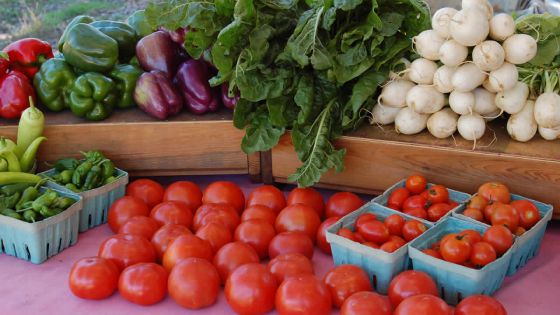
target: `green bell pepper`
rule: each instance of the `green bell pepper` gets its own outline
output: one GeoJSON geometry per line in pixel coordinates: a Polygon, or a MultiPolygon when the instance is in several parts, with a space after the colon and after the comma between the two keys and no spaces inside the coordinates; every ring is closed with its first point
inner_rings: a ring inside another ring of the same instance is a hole
{"type": "Polygon", "coordinates": [[[63,45],[67,38],[69,30],[75,25],[79,23],[83,23],[88,24],[95,21],[94,17],[84,15],[81,15],[77,16],[69,22],[57,44],[58,51],[62,51],[63,45]]]}
{"type": "Polygon", "coordinates": [[[113,80],[99,73],[89,72],[77,78],[72,87],[69,98],[70,108],[75,115],[93,121],[98,121],[106,119],[114,110],[117,100],[117,94],[115,93],[113,80]]]}
{"type": "Polygon", "coordinates": [[[137,40],[137,36],[135,30],[130,26],[124,23],[120,22],[104,20],[102,21],[97,21],[90,24],[92,26],[101,31],[101,32],[117,41],[119,49],[119,60],[122,62],[127,62],[131,57],[135,55],[135,51],[137,40]]]}
{"type": "Polygon", "coordinates": [[[69,64],[84,71],[101,72],[106,72],[113,68],[118,59],[119,51],[119,46],[116,40],[106,35],[96,28],[88,24],[78,23],[69,29],[66,40],[63,45],[62,50],[66,60],[69,64]]]}
{"type": "Polygon", "coordinates": [[[43,104],[52,111],[58,112],[69,107],[68,101],[69,91],[73,84],[76,78],[71,66],[61,59],[52,58],[42,64],[40,70],[34,77],[34,85],[37,95],[43,104]]]}
{"type": "Polygon", "coordinates": [[[110,72],[109,76],[115,81],[115,88],[118,92],[119,98],[117,102],[117,108],[129,108],[134,106],[135,102],[133,96],[137,81],[143,72],[139,67],[133,65],[125,64],[119,64],[110,72]]]}
{"type": "Polygon", "coordinates": [[[127,24],[131,26],[136,32],[139,37],[144,37],[154,32],[156,30],[147,22],[145,14],[145,10],[139,10],[135,12],[132,15],[127,18],[127,24]]]}

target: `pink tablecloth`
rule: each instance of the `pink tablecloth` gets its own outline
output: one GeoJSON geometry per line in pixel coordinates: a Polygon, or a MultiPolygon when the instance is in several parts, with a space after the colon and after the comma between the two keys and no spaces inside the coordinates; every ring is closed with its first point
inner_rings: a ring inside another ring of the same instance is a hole
{"type": "MultiPolygon", "coordinates": [[[[212,307],[197,311],[192,311],[181,308],[168,297],[162,302],[154,306],[144,307],[127,302],[116,293],[111,298],[101,301],[88,301],[79,299],[72,295],[68,288],[68,273],[73,262],[82,257],[95,256],[101,242],[112,234],[106,224],[79,235],[79,243],[40,265],[36,265],[5,255],[0,255],[0,315],[29,314],[93,314],[97,315],[108,314],[227,314],[232,313],[227,304],[222,293],[217,303],[212,307]]],[[[560,302],[556,300],[560,291],[560,224],[552,222],[549,226],[543,242],[539,256],[532,260],[517,274],[511,278],[507,278],[501,289],[497,292],[496,297],[505,305],[509,315],[553,315],[560,314],[560,302]]],[[[316,250],[313,260],[318,276],[322,276],[333,266],[332,259],[316,250]]],[[[245,176],[230,176],[225,179],[236,181],[248,192],[255,187],[245,176]]],[[[203,187],[212,181],[222,179],[225,177],[206,176],[189,178],[203,187]]],[[[324,191],[326,198],[332,192],[324,191]]]]}

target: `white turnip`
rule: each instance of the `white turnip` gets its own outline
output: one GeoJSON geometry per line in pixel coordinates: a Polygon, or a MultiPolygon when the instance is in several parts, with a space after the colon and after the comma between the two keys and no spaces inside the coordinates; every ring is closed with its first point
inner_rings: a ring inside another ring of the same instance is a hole
{"type": "Polygon", "coordinates": [[[507,123],[507,130],[512,139],[522,142],[526,142],[532,139],[535,135],[537,131],[538,126],[534,118],[534,101],[528,100],[525,104],[521,111],[517,113],[510,116],[507,123]]]}
{"type": "Polygon", "coordinates": [[[496,94],[490,92],[483,88],[478,88],[473,91],[473,94],[475,99],[475,103],[473,111],[483,116],[487,116],[494,112],[498,109],[495,103],[496,94]]]}
{"type": "Polygon", "coordinates": [[[495,41],[487,40],[475,46],[472,53],[472,60],[481,70],[486,71],[490,71],[495,70],[502,66],[504,62],[505,58],[505,54],[504,50],[500,44],[495,41]]]}
{"type": "Polygon", "coordinates": [[[475,141],[479,139],[484,135],[486,128],[486,123],[484,119],[478,113],[472,113],[474,114],[464,115],[460,116],[458,120],[457,127],[458,131],[463,138],[470,141],[475,141]]]}
{"type": "Polygon", "coordinates": [[[410,80],[418,84],[432,84],[434,75],[438,68],[437,64],[433,61],[424,58],[420,58],[413,61],[409,69],[409,76],[410,80]]]}
{"type": "Polygon", "coordinates": [[[452,92],[454,88],[452,84],[452,77],[455,72],[457,68],[455,67],[450,67],[445,65],[439,68],[434,74],[433,83],[437,90],[442,93],[448,93],[452,92]]]}
{"type": "Polygon", "coordinates": [[[529,89],[526,83],[521,82],[517,82],[514,88],[498,93],[495,98],[495,102],[496,106],[505,112],[509,114],[515,114],[520,112],[526,105],[527,99],[529,96],[529,89]]]}
{"type": "Polygon", "coordinates": [[[415,112],[412,108],[407,107],[401,109],[397,115],[395,119],[395,128],[396,132],[408,135],[416,134],[420,132],[426,128],[429,115],[419,114],[415,112]]]}
{"type": "Polygon", "coordinates": [[[448,8],[442,8],[435,12],[432,18],[432,29],[437,32],[440,37],[446,39],[450,37],[449,25],[450,21],[453,17],[458,11],[456,9],[447,7],[448,8]]]}
{"type": "Polygon", "coordinates": [[[473,90],[482,84],[486,78],[486,74],[482,71],[473,63],[466,63],[461,66],[457,69],[453,75],[452,80],[452,84],[455,90],[461,92],[468,92],[473,90]]]}
{"type": "Polygon", "coordinates": [[[406,106],[406,95],[411,88],[416,85],[412,82],[401,79],[395,79],[397,80],[390,81],[384,86],[378,100],[379,103],[385,106],[392,107],[401,108],[406,106]]]}
{"type": "Polygon", "coordinates": [[[390,71],[389,75],[389,79],[392,80],[401,79],[410,80],[408,76],[408,71],[407,71],[410,67],[411,63],[408,59],[404,58],[401,58],[395,67],[397,69],[399,69],[398,72],[390,71]]]}
{"type": "Polygon", "coordinates": [[[457,125],[458,115],[449,108],[445,108],[431,115],[427,122],[427,127],[429,131],[434,137],[443,139],[449,137],[454,134],[457,129],[457,125]]]}
{"type": "Polygon", "coordinates": [[[486,16],[486,17],[489,21],[493,16],[494,11],[492,5],[486,0],[462,0],[462,4],[461,5],[462,9],[468,9],[473,8],[481,10],[486,16]]]}
{"type": "Polygon", "coordinates": [[[483,82],[482,86],[487,90],[490,92],[494,93],[498,93],[498,90],[495,90],[493,86],[491,85],[488,76],[484,82],[483,82]]]}
{"type": "Polygon", "coordinates": [[[492,121],[502,116],[503,111],[498,108],[496,108],[496,110],[488,114],[484,117],[483,117],[487,123],[488,122],[492,121]]]}
{"type": "Polygon", "coordinates": [[[394,122],[397,115],[401,108],[390,107],[381,105],[382,104],[377,103],[372,110],[370,121],[371,124],[387,125],[394,122]]]}
{"type": "Polygon", "coordinates": [[[444,42],[439,51],[439,60],[445,65],[453,67],[461,65],[468,57],[468,48],[462,45],[455,40],[451,39],[444,42]]]}
{"type": "Polygon", "coordinates": [[[449,96],[449,104],[452,110],[457,114],[461,115],[472,114],[475,103],[475,98],[473,92],[464,92],[452,91],[449,96]]]}
{"type": "Polygon", "coordinates": [[[514,88],[518,80],[518,71],[516,66],[508,62],[504,62],[502,66],[495,70],[490,72],[488,76],[488,85],[487,89],[490,91],[494,91],[499,92],[507,90],[514,88]]]}
{"type": "Polygon", "coordinates": [[[432,30],[425,30],[418,35],[413,38],[413,42],[417,53],[424,58],[435,61],[439,60],[439,50],[442,45],[445,41],[436,31],[432,30]]]}
{"type": "Polygon", "coordinates": [[[550,141],[558,139],[560,136],[560,129],[556,129],[546,128],[539,126],[538,129],[538,131],[542,138],[550,141]]]}
{"type": "Polygon", "coordinates": [[[490,29],[489,36],[494,40],[499,41],[503,41],[505,40],[514,34],[516,29],[515,22],[512,16],[505,13],[501,13],[494,16],[490,21],[490,29]]]}
{"type": "Polygon", "coordinates": [[[485,13],[481,10],[477,8],[468,8],[457,12],[450,21],[449,28],[452,38],[462,45],[470,47],[475,46],[485,40],[489,33],[489,22],[485,13]]]}
{"type": "Polygon", "coordinates": [[[526,63],[532,60],[536,56],[537,52],[537,43],[535,39],[529,35],[523,34],[515,34],[506,39],[503,43],[503,48],[505,52],[505,60],[510,63],[518,65],[526,63]]]}
{"type": "Polygon", "coordinates": [[[420,114],[431,114],[437,112],[445,106],[445,98],[444,94],[436,90],[435,86],[429,85],[417,85],[410,89],[406,96],[406,103],[408,107],[412,109],[416,112],[420,114]]]}
{"type": "Polygon", "coordinates": [[[535,119],[540,127],[548,128],[552,129],[556,129],[560,128],[560,95],[554,92],[547,92],[540,95],[537,99],[535,103],[535,107],[534,112],[535,119]]]}

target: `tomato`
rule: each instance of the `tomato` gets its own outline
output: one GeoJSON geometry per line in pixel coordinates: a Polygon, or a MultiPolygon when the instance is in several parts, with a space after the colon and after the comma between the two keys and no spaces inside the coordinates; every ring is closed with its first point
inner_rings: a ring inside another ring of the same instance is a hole
{"type": "Polygon", "coordinates": [[[527,230],[534,226],[540,219],[540,214],[535,204],[528,200],[514,200],[510,205],[518,212],[519,216],[519,226],[527,230]]]}
{"type": "Polygon", "coordinates": [[[515,232],[519,224],[519,215],[516,209],[509,205],[502,204],[496,207],[491,215],[491,221],[490,219],[492,225],[504,225],[513,233],[515,232]]]}
{"type": "Polygon", "coordinates": [[[497,208],[502,206],[504,204],[497,202],[494,203],[489,205],[484,208],[483,213],[486,221],[490,223],[491,219],[493,213],[497,208]]]}
{"type": "Polygon", "coordinates": [[[268,252],[269,244],[276,235],[274,227],[266,221],[260,220],[250,220],[241,223],[237,228],[234,235],[234,239],[245,243],[254,248],[260,259],[264,259],[268,257],[268,252]]]}
{"type": "Polygon", "coordinates": [[[201,206],[202,202],[202,193],[199,187],[195,183],[188,181],[177,181],[168,186],[163,196],[163,201],[179,201],[184,203],[191,209],[196,209],[201,206]]]}
{"type": "Polygon", "coordinates": [[[213,260],[213,263],[217,270],[223,283],[225,283],[229,275],[238,267],[250,263],[259,263],[259,258],[255,250],[247,244],[240,242],[234,242],[225,245],[217,252],[213,260]]]}
{"type": "Polygon", "coordinates": [[[473,245],[470,257],[470,261],[477,267],[483,267],[497,259],[497,254],[492,245],[486,242],[481,241],[473,245]]]}
{"type": "Polygon", "coordinates": [[[393,214],[389,216],[384,220],[384,223],[387,227],[391,235],[401,236],[402,234],[402,227],[404,226],[405,220],[403,217],[397,214],[393,214]]]}
{"type": "Polygon", "coordinates": [[[361,291],[363,292],[356,292],[346,299],[342,305],[340,315],[392,315],[392,310],[391,306],[387,300],[384,297],[374,292],[361,291]]]}
{"type": "Polygon", "coordinates": [[[302,204],[306,205],[314,209],[321,218],[324,216],[325,206],[322,195],[318,191],[313,188],[309,187],[305,188],[301,188],[295,187],[289,194],[287,200],[287,205],[302,204]]]}
{"type": "Polygon", "coordinates": [[[519,226],[519,228],[518,226],[514,234],[517,236],[519,236],[523,235],[526,231],[524,228],[519,226]]]}
{"type": "Polygon", "coordinates": [[[428,200],[433,204],[440,203],[444,203],[448,202],[449,198],[449,193],[446,187],[442,185],[434,185],[428,189],[428,200]]]}
{"type": "Polygon", "coordinates": [[[200,309],[214,304],[217,300],[220,289],[220,278],[216,269],[211,263],[206,260],[198,258],[188,258],[179,262],[170,273],[168,281],[168,288],[169,294],[174,301],[181,306],[190,309],[200,309]]]}
{"type": "Polygon", "coordinates": [[[495,202],[505,203],[503,204],[509,204],[510,200],[510,192],[507,186],[503,184],[496,182],[489,182],[480,186],[478,190],[478,195],[479,195],[488,201],[489,205],[495,202]]]}
{"type": "Polygon", "coordinates": [[[388,290],[388,296],[392,305],[395,307],[407,298],[417,295],[427,294],[429,295],[438,296],[438,291],[435,281],[427,274],[420,271],[408,270],[399,274],[391,280],[388,290]]]}
{"type": "Polygon", "coordinates": [[[107,239],[101,244],[98,252],[98,256],[103,258],[110,259],[114,262],[117,267],[121,270],[131,265],[142,262],[155,262],[157,257],[152,243],[143,237],[137,235],[121,234],[117,234],[107,239]]]}
{"type": "Polygon", "coordinates": [[[455,238],[460,234],[458,233],[452,233],[448,234],[443,237],[442,238],[439,243],[439,249],[441,249],[441,246],[448,240],[453,239],[451,238],[455,238]]]}
{"type": "Polygon", "coordinates": [[[286,207],[286,200],[282,191],[275,187],[270,185],[263,185],[253,190],[249,195],[246,202],[246,206],[249,207],[255,205],[263,205],[268,207],[272,209],[277,213],[286,207]]]}
{"type": "Polygon", "coordinates": [[[181,235],[171,242],[163,255],[162,264],[167,271],[171,271],[174,266],[180,261],[186,258],[193,257],[199,258],[211,261],[213,257],[213,249],[209,242],[191,234],[187,234],[185,235],[181,235]]]}
{"type": "Polygon", "coordinates": [[[135,197],[141,200],[146,204],[149,209],[163,201],[164,189],[162,185],[157,182],[150,179],[137,179],[129,184],[126,188],[126,195],[135,197]]]}
{"type": "Polygon", "coordinates": [[[249,207],[244,210],[241,216],[241,221],[247,221],[253,219],[259,219],[264,220],[268,222],[273,225],[275,224],[277,213],[273,210],[268,207],[260,205],[256,205],[249,207]]]}
{"type": "Polygon", "coordinates": [[[211,184],[204,190],[203,195],[202,202],[203,204],[216,203],[222,203],[231,205],[240,215],[245,206],[245,198],[243,192],[238,185],[234,183],[225,181],[219,181],[211,184]]]}
{"type": "Polygon", "coordinates": [[[405,209],[404,213],[418,218],[424,219],[428,219],[428,214],[426,210],[422,208],[410,208],[406,210],[405,209]]]}
{"type": "Polygon", "coordinates": [[[195,231],[207,224],[211,222],[217,223],[222,225],[229,229],[233,233],[239,224],[240,220],[239,215],[232,206],[225,204],[205,204],[198,208],[194,216],[193,223],[193,227],[195,231]]]}
{"type": "Polygon", "coordinates": [[[361,225],[366,222],[371,221],[376,221],[377,219],[376,215],[372,213],[362,213],[357,219],[354,226],[356,231],[357,230],[358,230],[361,225]]]}
{"type": "Polygon", "coordinates": [[[108,215],[107,220],[109,226],[114,233],[117,233],[121,226],[125,223],[131,218],[135,216],[149,216],[149,210],[146,204],[142,200],[135,197],[129,196],[125,196],[118,199],[113,203],[108,211],[108,215]]]}
{"type": "Polygon", "coordinates": [[[118,234],[131,234],[138,235],[144,237],[148,240],[152,238],[153,234],[160,228],[160,225],[153,219],[149,217],[141,216],[136,216],[131,218],[119,228],[118,234]]]}
{"type": "Polygon", "coordinates": [[[276,293],[275,302],[276,308],[279,314],[299,314],[303,315],[310,314],[330,314],[332,306],[331,295],[325,284],[313,275],[302,275],[286,279],[279,287],[276,293]]]}
{"type": "Polygon", "coordinates": [[[150,212],[150,216],[161,225],[172,224],[176,224],[185,226],[189,228],[192,226],[193,220],[193,214],[191,209],[184,203],[177,201],[167,201],[159,204],[154,207],[150,212]]]}
{"type": "Polygon", "coordinates": [[[407,190],[408,190],[413,194],[419,194],[423,192],[426,188],[427,184],[427,182],[426,178],[421,175],[412,175],[407,178],[405,182],[405,186],[407,190]]]}
{"type": "Polygon", "coordinates": [[[224,245],[231,242],[233,237],[231,232],[227,228],[220,224],[212,222],[210,222],[198,230],[195,235],[201,239],[209,242],[212,247],[214,253],[218,251],[224,245]]]}
{"type": "Polygon", "coordinates": [[[392,191],[388,199],[387,206],[393,209],[397,210],[401,210],[406,199],[410,198],[410,192],[406,188],[400,187],[392,191]]]}
{"type": "Polygon", "coordinates": [[[389,238],[390,234],[388,229],[385,224],[379,221],[368,221],[361,224],[358,231],[367,241],[374,242],[380,244],[386,242],[389,238]]]}
{"type": "Polygon", "coordinates": [[[481,196],[479,195],[475,195],[477,196],[474,196],[469,200],[467,204],[467,208],[471,208],[476,209],[480,211],[483,211],[486,207],[488,204],[487,200],[481,196]]]}
{"type": "Polygon", "coordinates": [[[118,284],[120,294],[127,300],[133,303],[146,306],[156,304],[165,298],[167,294],[168,273],[163,267],[155,263],[140,263],[128,267],[121,273],[118,284]]]}
{"type": "Polygon", "coordinates": [[[450,211],[453,209],[449,204],[445,203],[435,203],[428,208],[427,213],[427,217],[429,221],[434,222],[438,221],[440,219],[450,211]]]}
{"type": "Polygon", "coordinates": [[[427,200],[429,199],[429,193],[428,189],[426,189],[419,194],[419,195],[423,197],[427,200]]]}
{"type": "Polygon", "coordinates": [[[328,272],[324,277],[323,281],[329,290],[331,294],[333,304],[337,307],[340,308],[345,300],[353,294],[362,291],[373,291],[368,275],[364,270],[357,266],[349,264],[344,264],[335,267],[328,272]]]}
{"type": "Polygon", "coordinates": [[[364,201],[360,197],[353,193],[347,192],[337,192],[330,197],[327,202],[326,207],[326,216],[329,217],[337,216],[342,217],[356,210],[364,205],[364,201]]]}
{"type": "Polygon", "coordinates": [[[285,279],[304,274],[314,275],[314,269],[312,264],[310,260],[305,256],[299,253],[290,253],[286,254],[280,255],[269,261],[268,266],[269,271],[273,274],[279,284],[283,282],[285,279]]]}
{"type": "Polygon", "coordinates": [[[224,291],[226,299],[231,308],[238,314],[253,315],[265,314],[274,309],[275,295],[278,285],[274,276],[268,271],[267,267],[256,263],[246,264],[234,270],[227,280],[224,291]]]}
{"type": "Polygon", "coordinates": [[[321,223],[321,220],[313,208],[300,204],[295,204],[297,205],[288,206],[279,213],[275,223],[275,228],[278,233],[285,232],[301,232],[307,234],[314,242],[316,237],[317,231],[321,223]]]}
{"type": "Polygon", "coordinates": [[[416,208],[423,209],[427,209],[431,204],[426,198],[420,195],[414,195],[408,198],[407,198],[403,204],[403,208],[402,208],[405,212],[410,209],[418,209],[416,208]]]}
{"type": "Polygon", "coordinates": [[[401,303],[395,310],[394,315],[452,315],[453,311],[451,307],[446,304],[442,299],[436,296],[428,295],[418,295],[408,298],[401,303]]]}
{"type": "Polygon", "coordinates": [[[507,315],[507,312],[503,305],[500,302],[493,298],[485,295],[473,295],[464,299],[456,306],[455,311],[455,315],[507,315]]]}
{"type": "Polygon", "coordinates": [[[390,241],[383,243],[380,247],[380,249],[388,253],[392,253],[397,250],[402,246],[397,243],[392,241],[390,241]]]}
{"type": "Polygon", "coordinates": [[[414,239],[420,235],[427,230],[426,226],[422,223],[416,220],[409,220],[403,225],[402,234],[404,239],[408,242],[414,239]]]}
{"type": "Polygon", "coordinates": [[[327,241],[326,238],[326,232],[329,227],[335,223],[341,218],[339,217],[331,217],[329,218],[328,218],[324,221],[322,223],[317,230],[316,241],[317,246],[325,253],[331,255],[332,255],[332,253],[330,245],[327,241]]]}
{"type": "Polygon", "coordinates": [[[355,242],[359,242],[357,238],[356,239],[356,234],[349,229],[347,228],[342,228],[338,230],[337,235],[348,239],[355,242]]]}
{"type": "Polygon", "coordinates": [[[439,251],[432,249],[425,249],[421,251],[428,255],[438,259],[442,259],[442,257],[439,251]]]}
{"type": "Polygon", "coordinates": [[[312,259],[314,250],[313,242],[306,234],[298,232],[283,232],[276,235],[271,241],[269,245],[269,257],[272,259],[279,255],[283,254],[294,253],[300,253],[306,256],[307,258],[312,259]]]}
{"type": "Polygon", "coordinates": [[[156,251],[159,260],[161,260],[165,251],[167,250],[169,244],[179,236],[181,235],[192,234],[192,233],[186,226],[171,224],[169,224],[162,227],[156,231],[151,239],[151,243],[152,243],[156,251]]]}
{"type": "Polygon", "coordinates": [[[85,299],[97,300],[104,299],[110,296],[114,293],[118,286],[119,270],[115,264],[111,260],[98,257],[90,257],[86,258],[83,258],[75,262],[72,267],[69,276],[69,286],[72,293],[76,296],[85,299]]]}
{"type": "Polygon", "coordinates": [[[450,199],[449,200],[447,203],[449,206],[450,204],[451,209],[453,209],[459,206],[459,203],[456,202],[450,199]]]}
{"type": "Polygon", "coordinates": [[[431,249],[432,249],[439,252],[441,241],[437,241],[431,245],[430,248],[431,249]]]}
{"type": "Polygon", "coordinates": [[[500,256],[506,252],[513,244],[513,236],[510,230],[505,227],[501,225],[496,226],[492,226],[488,228],[485,232],[482,237],[483,241],[487,242],[493,246],[498,256],[500,256]]]}
{"type": "Polygon", "coordinates": [[[472,247],[470,243],[465,240],[460,236],[459,236],[448,239],[440,245],[440,252],[444,260],[457,264],[461,264],[468,260],[470,256],[472,247]]]}
{"type": "Polygon", "coordinates": [[[404,246],[406,243],[406,241],[402,238],[399,236],[391,235],[388,240],[389,242],[393,242],[397,244],[400,247],[404,246]]]}
{"type": "Polygon", "coordinates": [[[380,246],[378,244],[371,242],[365,242],[361,244],[375,249],[380,249],[380,246]]]}
{"type": "Polygon", "coordinates": [[[354,232],[354,238],[358,243],[362,243],[366,242],[365,238],[358,232],[354,232]]]}
{"type": "Polygon", "coordinates": [[[474,220],[476,220],[482,222],[484,221],[484,216],[483,212],[477,209],[473,208],[466,208],[462,214],[474,220]]]}
{"type": "Polygon", "coordinates": [[[464,240],[468,242],[471,246],[478,242],[482,241],[482,237],[481,235],[478,231],[470,229],[468,229],[456,234],[464,240]]]}

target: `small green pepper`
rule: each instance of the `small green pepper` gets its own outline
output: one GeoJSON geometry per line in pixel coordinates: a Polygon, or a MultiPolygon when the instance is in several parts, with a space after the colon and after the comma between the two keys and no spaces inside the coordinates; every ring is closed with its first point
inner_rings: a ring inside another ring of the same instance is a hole
{"type": "Polygon", "coordinates": [[[50,207],[53,208],[67,209],[69,207],[75,203],[75,200],[71,198],[61,196],[56,199],[50,207]]]}
{"type": "Polygon", "coordinates": [[[93,189],[98,187],[99,183],[103,180],[101,167],[98,165],[94,165],[89,172],[86,177],[85,182],[82,188],[85,191],[93,189]]]}
{"type": "Polygon", "coordinates": [[[10,196],[6,197],[6,208],[13,209],[14,209],[19,200],[21,196],[21,194],[20,192],[16,192],[16,193],[10,196]]]}
{"type": "Polygon", "coordinates": [[[65,159],[62,159],[58,160],[55,164],[55,168],[58,172],[62,172],[66,170],[73,170],[77,168],[80,164],[79,160],[78,160],[74,158],[69,158],[65,159]]]}
{"type": "Polygon", "coordinates": [[[77,186],[72,183],[69,183],[65,185],[66,188],[71,190],[72,191],[78,193],[82,191],[77,187],[77,186]]]}
{"type": "Polygon", "coordinates": [[[79,165],[75,170],[72,177],[72,183],[77,187],[81,187],[83,184],[87,175],[92,168],[94,163],[93,164],[90,160],[86,160],[86,161],[79,165]]]}
{"type": "Polygon", "coordinates": [[[108,160],[107,160],[101,164],[102,172],[102,176],[104,180],[115,175],[115,167],[112,161],[108,160]]]}
{"type": "Polygon", "coordinates": [[[0,188],[0,193],[6,195],[12,195],[18,192],[22,193],[21,192],[25,191],[28,187],[31,187],[35,184],[27,183],[16,183],[18,184],[13,184],[5,185],[0,188]]]}
{"type": "Polygon", "coordinates": [[[4,172],[8,171],[8,163],[4,158],[0,158],[0,172],[4,172]]]}
{"type": "Polygon", "coordinates": [[[23,217],[18,213],[11,209],[5,209],[0,212],[0,214],[1,214],[5,216],[11,217],[19,220],[23,220],[23,217]]]}
{"type": "Polygon", "coordinates": [[[36,222],[38,218],[37,213],[32,210],[26,210],[23,214],[23,219],[26,221],[30,223],[32,223],[36,222]]]}
{"type": "Polygon", "coordinates": [[[55,201],[58,196],[58,195],[55,191],[48,189],[45,193],[33,201],[32,206],[33,210],[34,210],[42,214],[41,211],[44,211],[44,209],[48,209],[53,202],[55,201]]]}
{"type": "Polygon", "coordinates": [[[101,161],[106,159],[105,155],[101,152],[97,150],[91,150],[93,151],[81,152],[87,160],[92,162],[96,164],[97,163],[101,162],[101,161]]]}
{"type": "Polygon", "coordinates": [[[49,209],[48,207],[44,207],[40,209],[39,212],[42,216],[46,218],[54,216],[62,212],[60,209],[49,209]]]}
{"type": "Polygon", "coordinates": [[[65,170],[60,173],[60,182],[65,185],[66,184],[70,183],[72,180],[73,172],[75,171],[71,170],[65,170]]]}
{"type": "Polygon", "coordinates": [[[24,204],[30,201],[34,201],[39,195],[39,192],[36,187],[28,187],[22,194],[22,195],[15,208],[17,210],[25,209],[24,204]]]}
{"type": "Polygon", "coordinates": [[[116,177],[112,176],[109,177],[104,180],[103,186],[104,185],[106,185],[114,182],[115,180],[116,182],[116,177]]]}

